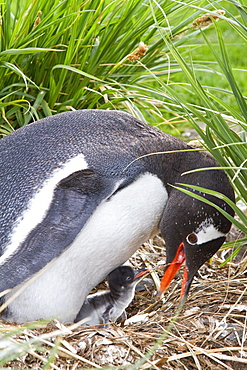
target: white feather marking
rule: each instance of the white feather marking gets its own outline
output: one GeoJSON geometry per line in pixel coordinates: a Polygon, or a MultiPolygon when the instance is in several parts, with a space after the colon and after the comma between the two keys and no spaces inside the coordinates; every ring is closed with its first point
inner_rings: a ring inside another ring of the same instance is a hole
{"type": "Polygon", "coordinates": [[[60,168],[54,170],[50,177],[46,180],[43,185],[29,202],[27,207],[23,213],[19,217],[16,221],[16,225],[14,229],[13,228],[12,238],[4,253],[0,258],[0,265],[8,258],[17,250],[19,246],[25,239],[32,229],[34,229],[44,218],[51,203],[54,191],[55,188],[60,181],[75,172],[81,170],[85,170],[88,166],[83,154],[79,154],[79,155],[73,158],[62,164],[60,168]]]}
{"type": "Polygon", "coordinates": [[[209,218],[202,222],[201,224],[196,231],[197,239],[198,237],[197,245],[201,245],[202,244],[219,238],[225,236],[225,234],[216,229],[213,222],[213,219],[209,218]]]}

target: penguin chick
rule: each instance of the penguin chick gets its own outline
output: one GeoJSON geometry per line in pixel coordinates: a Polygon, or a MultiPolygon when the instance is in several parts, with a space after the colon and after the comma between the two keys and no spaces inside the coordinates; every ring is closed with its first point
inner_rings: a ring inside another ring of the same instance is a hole
{"type": "Polygon", "coordinates": [[[120,266],[113,270],[108,276],[108,280],[109,290],[89,295],[88,295],[74,321],[76,322],[88,318],[84,325],[95,325],[104,324],[104,327],[107,327],[106,323],[114,322],[121,316],[126,316],[125,310],[128,306],[134,297],[135,288],[142,276],[148,273],[147,269],[135,271],[129,266],[120,266]]]}

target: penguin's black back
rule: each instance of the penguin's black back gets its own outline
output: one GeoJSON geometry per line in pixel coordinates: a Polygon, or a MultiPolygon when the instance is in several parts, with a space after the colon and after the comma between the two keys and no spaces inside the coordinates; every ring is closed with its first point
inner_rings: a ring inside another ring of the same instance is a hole
{"type": "Polygon", "coordinates": [[[49,177],[67,161],[82,153],[87,163],[89,168],[106,177],[126,178],[126,184],[134,179],[138,174],[146,171],[145,162],[141,159],[133,163],[126,169],[133,160],[144,154],[159,150],[168,150],[175,144],[178,148],[186,146],[183,142],[154,128],[150,127],[127,113],[116,111],[90,110],[67,112],[46,118],[21,128],[5,137],[0,142],[0,181],[1,185],[0,200],[0,217],[2,225],[0,235],[0,245],[2,249],[8,240],[8,236],[12,226],[18,217],[26,208],[28,202],[49,177]],[[164,148],[164,138],[166,143],[164,148]]]}

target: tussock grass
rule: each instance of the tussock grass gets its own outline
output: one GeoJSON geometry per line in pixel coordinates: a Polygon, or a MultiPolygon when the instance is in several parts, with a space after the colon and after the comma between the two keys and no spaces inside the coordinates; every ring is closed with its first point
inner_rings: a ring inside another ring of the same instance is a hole
{"type": "MultiPolygon", "coordinates": [[[[187,84],[183,80],[183,70],[170,51],[171,44],[181,50],[186,62],[190,61],[191,53],[195,48],[196,40],[202,31],[192,23],[204,14],[215,9],[214,5],[204,1],[193,2],[136,0],[106,1],[81,1],[77,0],[59,1],[31,0],[15,2],[8,0],[1,7],[2,16],[0,50],[1,61],[0,66],[0,103],[1,113],[0,131],[3,135],[34,120],[70,109],[100,108],[105,109],[121,109],[126,110],[151,124],[160,124],[174,133],[179,132],[178,128],[188,127],[183,111],[173,96],[160,85],[161,81],[175,91],[179,90],[179,99],[190,93],[185,90],[187,84]],[[140,61],[128,58],[138,46],[141,41],[149,48],[140,61]],[[182,80],[177,84],[177,78],[182,72],[182,80]]],[[[217,67],[204,61],[203,72],[211,77],[217,67]]],[[[195,61],[194,70],[201,74],[202,65],[195,61]]],[[[221,24],[235,21],[230,16],[228,21],[221,19],[221,24]]],[[[191,100],[197,102],[197,97],[193,94],[191,100]]]]}
{"type": "Polygon", "coordinates": [[[39,118],[70,109],[100,108],[126,109],[143,118],[143,110],[155,106],[154,97],[150,88],[152,84],[143,82],[150,79],[150,73],[128,56],[132,54],[141,41],[148,46],[149,51],[143,58],[146,68],[154,70],[158,68],[157,73],[167,74],[168,65],[163,42],[159,37],[159,31],[155,25],[150,6],[161,26],[167,28],[167,21],[163,14],[164,10],[167,16],[178,20],[174,36],[180,32],[184,26],[183,13],[184,6],[171,2],[161,1],[157,4],[139,0],[135,1],[84,1],[74,0],[62,1],[28,0],[15,3],[7,0],[2,6],[2,36],[0,46],[1,66],[0,93],[1,98],[0,105],[2,112],[1,133],[5,134],[16,128],[39,118]]]}

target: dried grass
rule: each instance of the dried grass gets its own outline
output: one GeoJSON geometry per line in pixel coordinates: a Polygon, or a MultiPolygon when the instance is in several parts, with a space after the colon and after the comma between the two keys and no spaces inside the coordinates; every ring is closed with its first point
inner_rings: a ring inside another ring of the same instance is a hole
{"type": "MultiPolygon", "coordinates": [[[[192,285],[189,297],[177,320],[168,334],[164,334],[174,315],[177,307],[181,284],[181,274],[174,280],[164,298],[158,301],[153,294],[157,290],[162,272],[161,268],[153,271],[149,280],[143,281],[144,290],[136,293],[135,298],[127,310],[129,318],[137,320],[127,325],[123,323],[113,324],[108,330],[100,327],[82,327],[77,324],[69,325],[64,325],[56,321],[41,325],[34,329],[27,329],[24,333],[16,335],[12,340],[17,342],[28,343],[29,347],[23,355],[4,366],[9,368],[62,369],[69,369],[73,370],[83,368],[120,367],[125,366],[129,369],[147,354],[163,334],[163,340],[152,354],[139,365],[132,368],[151,369],[204,369],[232,369],[239,370],[247,368],[247,352],[246,331],[247,309],[247,277],[245,269],[247,258],[243,253],[241,261],[233,261],[222,268],[218,267],[225,257],[224,252],[219,252],[212,261],[201,268],[192,285]],[[54,358],[46,365],[52,346],[54,350],[54,358]],[[38,350],[35,346],[35,342],[39,343],[38,350]]],[[[163,241],[160,237],[156,237],[139,249],[130,261],[133,267],[137,269],[144,267],[157,267],[158,262],[165,259],[165,250],[163,241]]],[[[7,332],[19,327],[12,324],[2,323],[1,332],[7,332]]],[[[98,287],[105,289],[104,282],[98,287]]]]}

